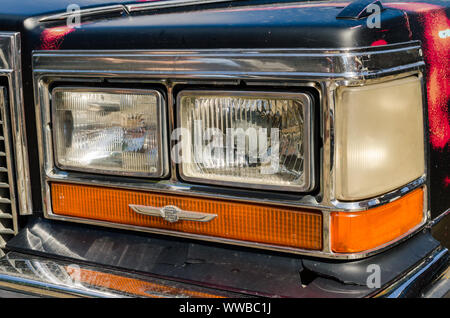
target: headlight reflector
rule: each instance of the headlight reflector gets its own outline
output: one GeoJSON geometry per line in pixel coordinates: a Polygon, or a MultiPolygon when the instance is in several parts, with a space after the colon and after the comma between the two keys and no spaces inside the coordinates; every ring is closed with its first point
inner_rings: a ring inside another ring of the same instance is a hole
{"type": "Polygon", "coordinates": [[[422,98],[420,79],[414,76],[388,82],[358,87],[343,87],[338,90],[336,106],[336,180],[335,197],[340,200],[356,200],[368,198],[389,192],[410,182],[422,176],[425,168],[424,159],[424,142],[422,98]]]}
{"type": "Polygon", "coordinates": [[[164,149],[162,139],[165,127],[164,122],[164,108],[162,95],[157,91],[151,90],[56,88],[53,91],[53,108],[54,140],[57,164],[60,168],[112,174],[156,177],[160,177],[166,174],[164,149]]]}
{"type": "Polygon", "coordinates": [[[182,160],[180,160],[180,172],[184,180],[235,186],[292,191],[309,191],[314,186],[312,172],[312,140],[311,136],[312,118],[312,99],[308,94],[302,93],[225,92],[214,91],[185,91],[178,94],[179,126],[182,130],[182,160]]]}

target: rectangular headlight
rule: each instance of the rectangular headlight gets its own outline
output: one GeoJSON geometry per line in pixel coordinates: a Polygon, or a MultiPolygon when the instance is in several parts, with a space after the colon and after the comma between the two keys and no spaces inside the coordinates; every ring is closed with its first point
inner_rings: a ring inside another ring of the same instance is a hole
{"type": "Polygon", "coordinates": [[[422,95],[420,79],[414,76],[388,82],[358,87],[343,87],[338,90],[336,108],[336,181],[335,194],[337,199],[344,200],[358,200],[372,197],[386,193],[404,185],[422,176],[425,170],[424,157],[424,141],[422,95]]]}
{"type": "Polygon", "coordinates": [[[57,166],[63,169],[68,169],[109,174],[154,177],[161,177],[167,174],[167,167],[163,137],[165,133],[165,120],[164,103],[162,95],[155,90],[117,89],[107,88],[103,89],[77,88],[55,88],[52,93],[52,106],[54,129],[54,142],[57,166]]]}
{"type": "Polygon", "coordinates": [[[312,160],[312,138],[311,134],[312,120],[312,99],[307,93],[282,93],[215,91],[183,91],[178,96],[178,116],[181,139],[181,152],[175,148],[176,155],[182,153],[178,161],[182,178],[188,181],[200,182],[243,187],[289,191],[307,191],[313,189],[312,160]]]}

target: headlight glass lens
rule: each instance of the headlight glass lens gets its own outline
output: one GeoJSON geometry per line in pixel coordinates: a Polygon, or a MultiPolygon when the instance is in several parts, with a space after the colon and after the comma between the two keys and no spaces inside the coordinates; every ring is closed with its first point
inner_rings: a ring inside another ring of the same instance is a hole
{"type": "Polygon", "coordinates": [[[91,90],[85,89],[56,88],[53,92],[53,106],[54,140],[57,164],[60,168],[113,174],[160,177],[165,174],[164,153],[161,140],[164,128],[161,124],[164,116],[162,95],[158,91],[100,89],[91,90]]]}
{"type": "Polygon", "coordinates": [[[360,87],[343,87],[338,90],[336,108],[336,185],[335,194],[337,199],[344,200],[356,200],[368,198],[389,192],[418,178],[424,174],[424,140],[422,98],[421,86],[419,78],[415,76],[388,82],[360,87]]]}
{"type": "Polygon", "coordinates": [[[186,91],[180,93],[178,97],[179,109],[178,113],[182,139],[182,158],[179,162],[182,176],[185,180],[254,188],[293,191],[308,191],[314,186],[311,165],[311,122],[312,100],[309,95],[300,93],[225,92],[202,92],[186,91]]]}

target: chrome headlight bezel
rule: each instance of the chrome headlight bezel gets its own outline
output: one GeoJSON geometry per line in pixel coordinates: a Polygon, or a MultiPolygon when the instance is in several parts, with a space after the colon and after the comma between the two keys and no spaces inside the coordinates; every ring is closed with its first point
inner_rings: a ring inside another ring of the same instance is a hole
{"type": "Polygon", "coordinates": [[[177,164],[181,179],[188,182],[252,189],[256,189],[291,192],[308,192],[315,188],[314,171],[314,145],[313,134],[314,112],[314,104],[313,97],[309,94],[305,92],[256,91],[220,90],[203,90],[187,89],[178,93],[176,98],[177,102],[177,127],[182,129],[182,99],[186,97],[201,96],[218,96],[240,98],[278,98],[280,99],[285,98],[291,100],[297,100],[303,105],[302,110],[304,121],[302,132],[303,136],[303,176],[303,183],[296,185],[272,185],[260,183],[238,182],[213,179],[208,179],[200,177],[189,176],[183,172],[183,162],[177,164]]]}
{"type": "Polygon", "coordinates": [[[111,175],[150,178],[163,178],[167,176],[169,172],[169,162],[167,146],[166,103],[162,93],[155,89],[140,89],[118,88],[105,87],[101,88],[62,86],[57,86],[51,90],[51,119],[54,126],[56,123],[56,108],[53,104],[55,99],[55,94],[59,92],[97,93],[129,94],[146,95],[153,95],[156,99],[156,109],[158,121],[157,135],[158,143],[158,158],[157,171],[154,173],[117,171],[105,169],[94,168],[65,165],[61,163],[58,157],[58,152],[56,148],[57,142],[57,136],[56,129],[52,129],[52,139],[53,145],[54,163],[56,167],[62,170],[111,175]]]}

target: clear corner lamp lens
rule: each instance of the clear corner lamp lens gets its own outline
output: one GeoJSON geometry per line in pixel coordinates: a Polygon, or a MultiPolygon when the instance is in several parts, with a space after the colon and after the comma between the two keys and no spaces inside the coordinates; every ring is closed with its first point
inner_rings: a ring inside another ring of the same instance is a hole
{"type": "Polygon", "coordinates": [[[182,156],[178,161],[182,178],[188,181],[253,188],[287,191],[307,191],[313,189],[312,154],[311,122],[312,98],[307,94],[299,93],[234,92],[218,91],[183,91],[178,96],[178,110],[181,139],[181,149],[174,151],[182,156]]]}
{"type": "Polygon", "coordinates": [[[412,181],[422,176],[425,170],[424,157],[424,140],[422,98],[421,82],[418,77],[414,76],[387,82],[359,87],[343,87],[338,89],[336,108],[336,178],[335,195],[337,200],[355,200],[364,199],[387,193],[412,181]]]}
{"type": "Polygon", "coordinates": [[[53,91],[52,104],[54,131],[54,142],[57,164],[62,169],[67,169],[112,174],[136,176],[160,177],[165,174],[164,152],[162,142],[164,111],[163,98],[159,92],[152,90],[57,88],[56,88],[53,91]]]}

